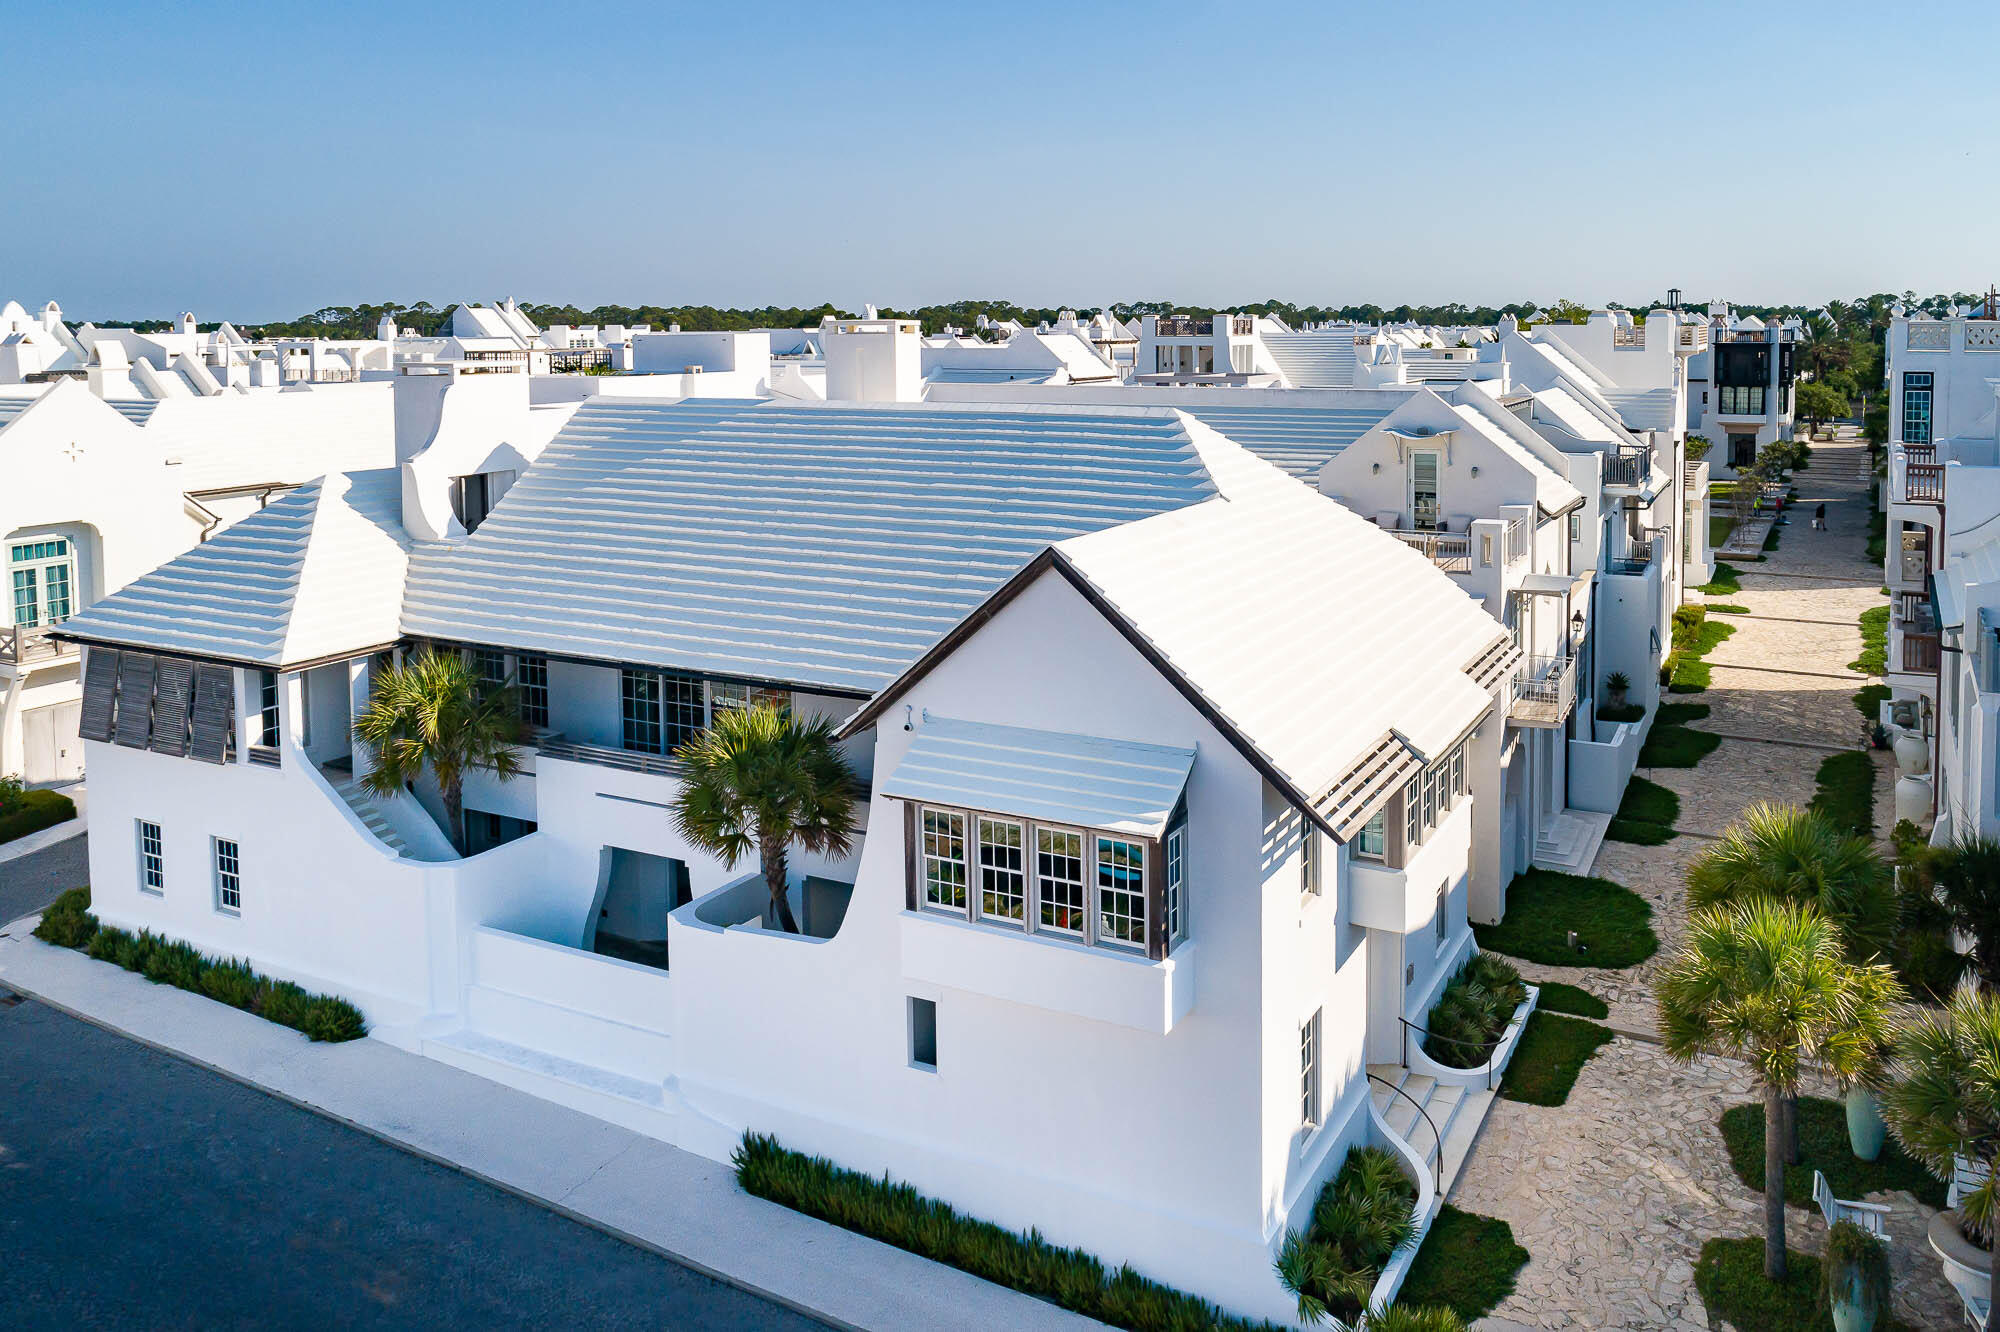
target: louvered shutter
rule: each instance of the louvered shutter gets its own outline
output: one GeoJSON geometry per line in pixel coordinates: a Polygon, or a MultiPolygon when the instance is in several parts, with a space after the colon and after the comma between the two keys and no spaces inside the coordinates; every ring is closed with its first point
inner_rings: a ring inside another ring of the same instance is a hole
{"type": "Polygon", "coordinates": [[[227,760],[234,719],[233,699],[234,683],[232,670],[224,665],[200,664],[195,668],[191,734],[188,756],[206,762],[221,764],[227,760]]]}
{"type": "Polygon", "coordinates": [[[80,716],[79,736],[84,739],[109,742],[113,734],[119,653],[109,648],[91,647],[87,649],[87,660],[80,716]]]}
{"type": "Polygon", "coordinates": [[[151,706],[157,658],[148,653],[126,652],[121,655],[119,665],[119,707],[116,715],[113,738],[121,747],[146,748],[150,737],[151,706]]]}
{"type": "Polygon", "coordinates": [[[188,721],[195,664],[185,659],[162,656],[158,662],[153,726],[150,747],[155,752],[176,757],[187,754],[188,721]]]}

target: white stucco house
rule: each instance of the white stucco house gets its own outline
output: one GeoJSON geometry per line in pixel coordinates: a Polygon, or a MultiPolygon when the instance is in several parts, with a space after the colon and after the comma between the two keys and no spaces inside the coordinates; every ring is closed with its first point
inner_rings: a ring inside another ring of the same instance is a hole
{"type": "Polygon", "coordinates": [[[1710,460],[1717,477],[1732,477],[1768,444],[1792,438],[1797,371],[1793,357],[1800,330],[1797,320],[1766,322],[1753,315],[1734,316],[1725,305],[1710,306],[1706,346],[1689,360],[1688,430],[1712,441],[1710,460]]]}
{"type": "MultiPolygon", "coordinates": [[[[1466,1149],[1405,1142],[1371,1096],[1370,1067],[1407,1073],[1407,1033],[1470,951],[1468,890],[1500,790],[1523,653],[1566,624],[1533,612],[1524,644],[1431,557],[1177,405],[923,403],[913,328],[829,328],[826,403],[588,398],[524,469],[492,424],[506,380],[405,365],[394,383],[395,465],[319,476],[65,622],[65,641],[82,646],[94,909],[107,923],[158,932],[355,999],[381,1037],[724,1160],[746,1129],[912,1184],[975,1215],[1087,1249],[1248,1314],[1291,1319],[1271,1258],[1353,1144],[1376,1141],[1404,1153],[1434,1209],[1439,1156],[1466,1149]],[[670,751],[721,709],[767,696],[836,720],[861,781],[862,834],[846,856],[796,856],[789,868],[800,935],[769,928],[755,866],[727,867],[678,838],[669,814],[682,778],[670,751]],[[435,790],[366,796],[348,726],[376,673],[420,644],[467,651],[491,678],[513,681],[531,733],[523,778],[469,784],[469,855],[441,832],[435,790]],[[515,470],[474,523],[452,499],[465,477],[515,470]]],[[[1537,556],[1504,594],[1554,566],[1577,491],[1531,447],[1436,404],[1519,468],[1537,556]]]]}

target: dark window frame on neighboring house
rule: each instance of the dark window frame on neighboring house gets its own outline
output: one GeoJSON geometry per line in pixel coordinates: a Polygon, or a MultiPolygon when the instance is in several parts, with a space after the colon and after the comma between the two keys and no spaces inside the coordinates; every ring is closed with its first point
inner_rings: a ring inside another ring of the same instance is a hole
{"type": "Polygon", "coordinates": [[[1902,376],[1901,395],[1902,442],[1907,444],[1927,445],[1933,443],[1934,372],[1904,372],[1902,376]]]}

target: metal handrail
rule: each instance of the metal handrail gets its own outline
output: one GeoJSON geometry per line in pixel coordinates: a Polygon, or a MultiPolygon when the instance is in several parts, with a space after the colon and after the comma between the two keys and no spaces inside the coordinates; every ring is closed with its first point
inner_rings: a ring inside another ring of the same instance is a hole
{"type": "Polygon", "coordinates": [[[1453,1044],[1470,1045],[1485,1051],[1486,1057],[1482,1062],[1486,1090],[1492,1090],[1492,1054],[1504,1042],[1506,1031],[1505,1026],[1499,1035],[1489,1042],[1484,1043],[1472,1042],[1431,1033],[1406,1018],[1398,1017],[1403,1026],[1403,1061],[1407,1067],[1410,1032],[1414,1031],[1427,1039],[1435,1038],[1453,1044]]]}
{"type": "Polygon", "coordinates": [[[1435,1145],[1436,1165],[1431,1167],[1438,1188],[1442,1188],[1442,1137],[1435,1123],[1421,1104],[1400,1087],[1372,1073],[1366,1073],[1367,1080],[1380,1084],[1410,1103],[1422,1119],[1432,1130],[1435,1145]]]}

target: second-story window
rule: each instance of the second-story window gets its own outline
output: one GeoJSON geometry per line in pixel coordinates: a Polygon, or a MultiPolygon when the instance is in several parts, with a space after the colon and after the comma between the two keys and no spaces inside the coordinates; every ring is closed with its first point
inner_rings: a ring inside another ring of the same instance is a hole
{"type": "Polygon", "coordinates": [[[981,817],[978,821],[978,837],[980,876],[980,911],[982,918],[1002,922],[1026,920],[1026,872],[1023,842],[1023,827],[1019,822],[981,817]]]}
{"type": "Polygon", "coordinates": [[[661,680],[656,674],[629,670],[621,670],[621,697],[622,745],[626,750],[654,754],[662,753],[661,680]]]}
{"type": "Polygon", "coordinates": [[[1040,905],[1039,928],[1078,935],[1084,933],[1083,847],[1081,834],[1061,829],[1037,828],[1037,882],[1040,905]]]}
{"type": "Polygon", "coordinates": [[[707,719],[704,703],[704,683],[700,676],[668,673],[658,677],[664,709],[664,742],[667,753],[675,751],[697,736],[706,727],[707,719]]]}
{"type": "Polygon", "coordinates": [[[527,725],[544,728],[549,726],[548,658],[539,655],[523,654],[517,658],[517,671],[519,683],[521,718],[527,725]]]}
{"type": "Polygon", "coordinates": [[[1435,829],[1443,823],[1467,792],[1463,741],[1407,782],[1403,794],[1405,844],[1411,851],[1421,845],[1435,829]]]}
{"type": "Polygon", "coordinates": [[[74,610],[75,565],[69,542],[66,538],[52,537],[10,544],[10,571],[14,625],[23,629],[53,625],[69,618],[74,610]]]}
{"type": "Polygon", "coordinates": [[[1321,851],[1318,830],[1305,816],[1301,814],[1301,896],[1315,896],[1321,893],[1321,851]]]}
{"type": "Polygon", "coordinates": [[[1144,848],[1139,842],[1100,836],[1097,841],[1099,910],[1098,933],[1101,940],[1122,945],[1144,947],[1146,942],[1146,904],[1144,848]]]}
{"type": "Polygon", "coordinates": [[[1382,861],[1386,855],[1386,814],[1378,811],[1364,826],[1354,842],[1355,855],[1360,858],[1373,861],[1382,861]]]}
{"type": "Polygon", "coordinates": [[[479,649],[471,653],[471,665],[475,676],[485,691],[497,691],[507,684],[506,654],[499,651],[479,649]]]}
{"type": "Polygon", "coordinates": [[[262,670],[258,675],[259,738],[256,743],[261,747],[274,748],[278,746],[281,732],[279,694],[279,678],[276,672],[262,670]]]}
{"type": "Polygon", "coordinates": [[[1413,527],[1420,531],[1435,530],[1439,519],[1439,472],[1440,454],[1429,451],[1420,451],[1411,453],[1410,462],[1411,506],[1413,527]]]}
{"type": "Polygon", "coordinates": [[[965,818],[959,812],[927,809],[922,812],[923,865],[926,900],[932,906],[958,911],[966,909],[967,868],[965,850],[965,818]]]}
{"type": "Polygon", "coordinates": [[[1932,402],[1934,378],[1931,372],[1906,372],[1902,377],[1902,441],[1907,444],[1928,445],[1932,440],[1932,402]]]}
{"type": "Polygon", "coordinates": [[[1169,944],[1176,943],[1186,938],[1185,884],[1186,880],[1186,826],[1184,821],[1168,828],[1165,845],[1165,895],[1167,919],[1166,925],[1169,944]]]}

